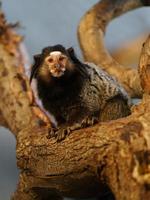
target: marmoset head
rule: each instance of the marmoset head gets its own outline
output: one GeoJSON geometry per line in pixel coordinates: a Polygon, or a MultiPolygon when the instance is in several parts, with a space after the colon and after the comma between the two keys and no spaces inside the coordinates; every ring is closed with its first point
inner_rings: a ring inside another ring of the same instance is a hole
{"type": "Polygon", "coordinates": [[[51,77],[59,78],[63,76],[66,72],[71,72],[74,70],[75,64],[75,63],[79,62],[74,53],[74,52],[73,48],[66,49],[61,45],[57,45],[53,46],[47,47],[43,49],[42,53],[34,56],[34,63],[31,70],[30,82],[31,82],[33,77],[37,78],[39,77],[48,82],[51,80],[51,77]]]}

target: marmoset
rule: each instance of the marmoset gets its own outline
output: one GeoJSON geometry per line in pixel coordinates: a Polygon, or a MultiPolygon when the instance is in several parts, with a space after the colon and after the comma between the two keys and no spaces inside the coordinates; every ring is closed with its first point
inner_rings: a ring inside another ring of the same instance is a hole
{"type": "Polygon", "coordinates": [[[57,122],[57,127],[53,127],[49,133],[49,137],[56,137],[58,141],[59,141],[65,138],[67,134],[74,130],[92,125],[97,122],[107,121],[117,119],[126,116],[130,114],[130,109],[129,98],[127,94],[123,88],[111,77],[105,72],[97,66],[93,64],[89,63],[84,63],[79,60],[75,54],[74,49],[72,48],[67,49],[61,45],[56,45],[54,46],[50,46],[43,49],[42,53],[34,56],[34,63],[31,70],[30,83],[35,77],[37,86],[37,91],[38,95],[42,102],[44,108],[50,113],[54,116],[57,122]]]}

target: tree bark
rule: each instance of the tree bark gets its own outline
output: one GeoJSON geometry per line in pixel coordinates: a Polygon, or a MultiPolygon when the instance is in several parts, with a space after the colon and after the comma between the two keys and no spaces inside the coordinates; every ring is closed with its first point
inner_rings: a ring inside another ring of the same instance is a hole
{"type": "MultiPolygon", "coordinates": [[[[118,65],[123,74],[131,72],[132,76],[135,72],[139,84],[136,80],[134,84],[129,81],[126,82],[126,89],[134,85],[129,91],[133,96],[140,94],[144,91],[143,99],[139,105],[133,106],[131,115],[127,117],[105,123],[100,123],[94,126],[88,128],[75,131],[64,140],[58,143],[54,138],[50,139],[47,138],[50,123],[47,117],[36,104],[29,83],[22,66],[25,65],[23,58],[23,54],[20,48],[20,37],[13,32],[13,28],[5,22],[3,14],[0,18],[0,25],[4,31],[0,35],[0,89],[1,93],[0,106],[0,124],[10,129],[16,137],[17,144],[16,148],[17,160],[17,164],[21,171],[17,189],[12,198],[14,200],[31,200],[62,199],[62,196],[75,197],[83,197],[102,196],[111,190],[116,200],[142,200],[150,199],[150,118],[150,98],[149,94],[150,88],[149,84],[150,36],[147,40],[142,50],[139,68],[139,77],[136,70],[133,71],[118,65]]],[[[139,5],[139,1],[114,1],[117,2],[126,2],[126,9],[122,6],[116,11],[116,15],[120,14],[120,9],[127,10],[134,5],[139,5]]],[[[109,63],[110,58],[105,52],[102,48],[100,56],[104,63],[109,63]]],[[[101,5],[105,11],[110,1],[101,1],[101,5]]],[[[118,75],[114,73],[123,84],[125,76],[120,76],[118,71],[118,75]]],[[[111,65],[111,69],[115,71],[116,65],[111,65]]]]}

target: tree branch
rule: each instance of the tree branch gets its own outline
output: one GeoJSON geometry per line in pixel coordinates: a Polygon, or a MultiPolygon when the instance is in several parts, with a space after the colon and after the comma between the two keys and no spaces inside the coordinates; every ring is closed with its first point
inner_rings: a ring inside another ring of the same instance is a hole
{"type": "Polygon", "coordinates": [[[143,46],[140,60],[139,67],[139,72],[141,81],[141,85],[143,89],[144,93],[149,94],[150,94],[150,50],[149,52],[150,48],[150,35],[147,40],[143,46]]]}
{"type": "Polygon", "coordinates": [[[55,189],[65,196],[80,197],[90,197],[95,195],[99,192],[102,192],[104,188],[104,183],[107,183],[115,195],[116,199],[131,199],[138,200],[145,199],[146,195],[150,195],[146,189],[144,184],[149,184],[149,179],[145,180],[144,176],[148,176],[150,172],[148,168],[150,142],[149,130],[150,124],[150,98],[148,97],[137,107],[135,107],[131,116],[127,118],[114,121],[107,123],[99,124],[93,127],[75,132],[59,144],[54,139],[47,140],[45,133],[48,131],[44,128],[34,129],[37,134],[33,134],[27,130],[20,133],[17,148],[18,166],[28,172],[26,175],[27,183],[26,187],[33,188],[37,187],[40,188],[44,187],[46,188],[55,189]],[[130,182],[130,186],[126,184],[130,182]]]}
{"type": "Polygon", "coordinates": [[[3,116],[2,115],[1,110],[0,112],[0,126],[2,126],[7,128],[8,126],[3,116]]]}
{"type": "Polygon", "coordinates": [[[78,29],[78,36],[80,44],[81,49],[83,53],[84,59],[87,61],[93,62],[101,67],[105,70],[110,74],[117,78],[118,80],[132,97],[142,97],[142,92],[140,84],[139,76],[136,69],[132,69],[131,67],[125,67],[116,62],[110,55],[106,49],[104,45],[104,34],[106,27],[111,20],[128,11],[146,5],[150,5],[149,1],[131,0],[121,0],[119,1],[103,0],[99,2],[88,11],[81,20],[78,29]]]}
{"type": "MultiPolygon", "coordinates": [[[[14,28],[9,24],[7,24],[3,13],[1,11],[0,16],[0,30],[1,28],[0,37],[0,85],[1,97],[0,106],[1,114],[3,117],[3,125],[10,129],[16,136],[19,131],[33,124],[38,123],[44,119],[38,119],[36,115],[44,115],[37,106],[35,101],[33,97],[32,90],[30,87],[28,79],[25,74],[24,66],[26,65],[24,57],[25,57],[25,53],[23,47],[21,43],[22,38],[14,32],[14,28]]],[[[42,117],[46,119],[46,116],[42,117]]]]}

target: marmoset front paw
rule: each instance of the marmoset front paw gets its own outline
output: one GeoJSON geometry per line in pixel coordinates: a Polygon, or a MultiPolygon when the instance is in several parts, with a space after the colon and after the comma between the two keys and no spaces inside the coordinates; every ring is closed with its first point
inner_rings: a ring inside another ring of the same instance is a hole
{"type": "Polygon", "coordinates": [[[53,137],[55,137],[57,141],[58,142],[59,142],[65,139],[66,136],[70,134],[71,131],[69,127],[61,127],[59,128],[51,128],[50,130],[47,138],[49,139],[53,137]]]}
{"type": "Polygon", "coordinates": [[[93,116],[91,117],[87,117],[83,120],[82,121],[81,123],[76,123],[70,126],[58,127],[59,128],[52,127],[49,132],[49,134],[47,138],[49,139],[53,137],[55,137],[57,141],[58,142],[64,140],[66,137],[68,135],[73,131],[83,128],[85,128],[93,125],[97,123],[98,123],[98,118],[93,116]]]}

